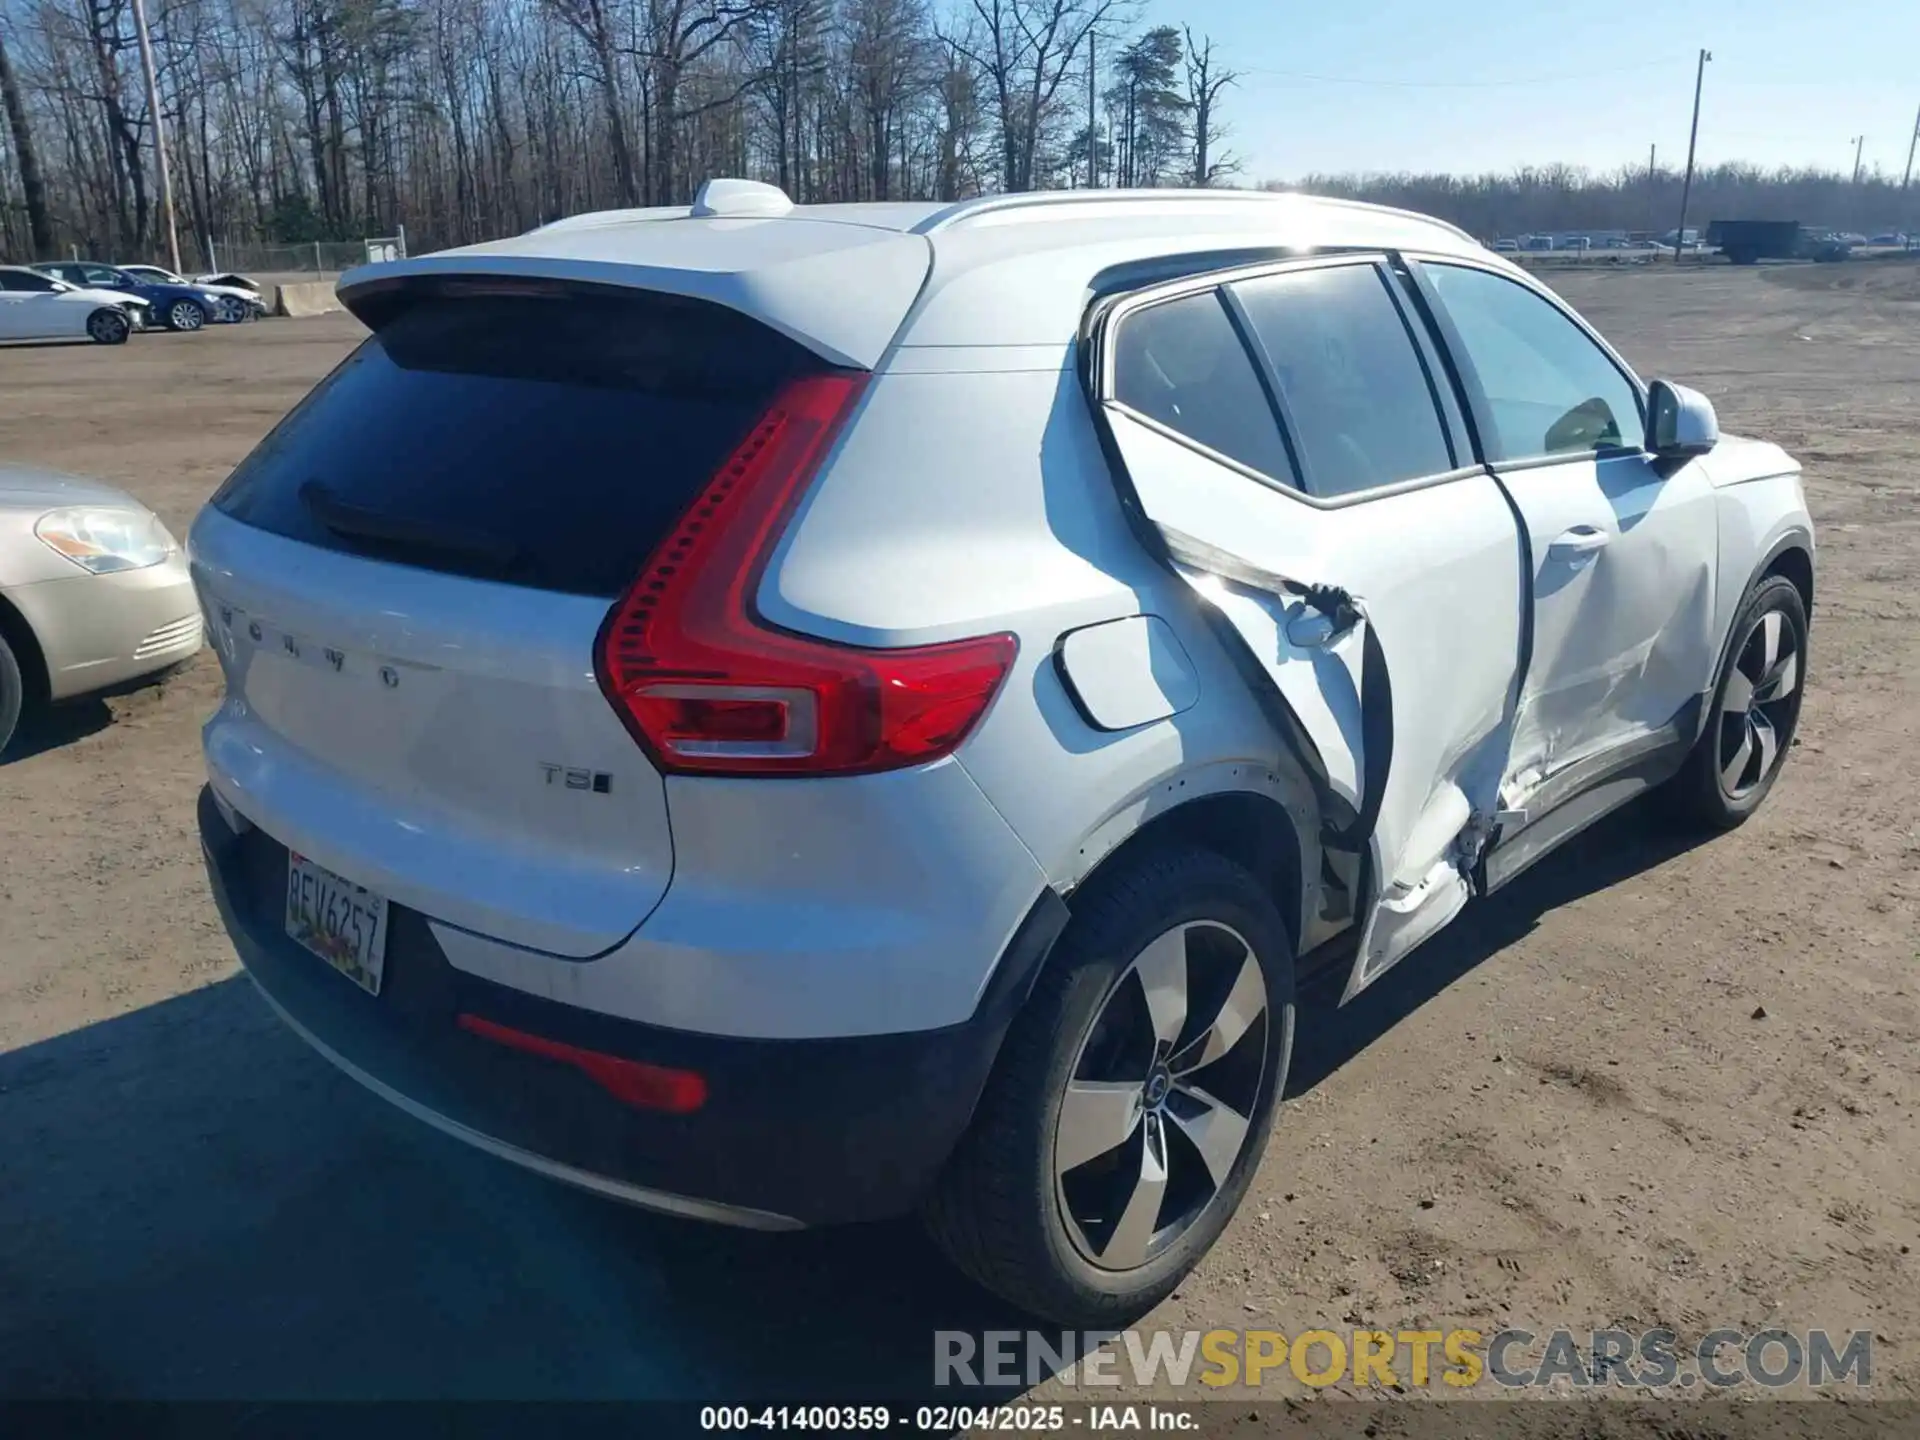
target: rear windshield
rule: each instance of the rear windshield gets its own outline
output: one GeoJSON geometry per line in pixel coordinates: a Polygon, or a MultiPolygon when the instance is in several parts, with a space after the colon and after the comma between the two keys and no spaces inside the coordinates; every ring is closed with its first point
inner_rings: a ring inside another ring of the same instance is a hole
{"type": "Polygon", "coordinates": [[[634,292],[530,289],[464,282],[417,297],[382,297],[374,334],[294,409],[237,469],[212,503],[238,521],[304,542],[404,564],[549,590],[610,597],[621,592],[703,484],[750,428],[783,380],[822,363],[796,343],[733,311],[701,302],[634,292]]]}

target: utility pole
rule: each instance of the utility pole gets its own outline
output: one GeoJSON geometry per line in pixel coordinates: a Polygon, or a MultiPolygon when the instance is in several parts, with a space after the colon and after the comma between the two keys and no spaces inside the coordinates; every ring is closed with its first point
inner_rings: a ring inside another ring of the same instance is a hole
{"type": "Polygon", "coordinates": [[[160,186],[163,218],[167,234],[170,264],[176,274],[182,270],[164,126],[160,107],[156,70],[143,0],[133,0],[133,9],[149,107],[149,119],[153,130],[160,186]]]}
{"type": "MultiPolygon", "coordinates": [[[[1914,169],[1916,147],[1920,147],[1920,113],[1917,113],[1902,185],[1903,202],[1908,196],[1914,169]]],[[[1914,223],[1911,211],[1908,209],[1906,249],[1912,249],[1916,243],[1914,232],[1917,227],[1914,223]]]]}
{"type": "Polygon", "coordinates": [[[1657,144],[1650,144],[1649,153],[1648,182],[1648,210],[1647,215],[1650,231],[1654,225],[1657,202],[1657,144]]]}
{"type": "Polygon", "coordinates": [[[1703,48],[1699,53],[1688,155],[1684,181],[1679,223],[1676,233],[1674,254],[1675,262],[1679,262],[1685,241],[1687,211],[1694,168],[1705,64],[1712,60],[1711,52],[1703,48]]]}
{"type": "Polygon", "coordinates": [[[1852,175],[1852,184],[1857,187],[1860,182],[1864,141],[1864,135],[1853,137],[1856,150],[1856,157],[1852,175]]]}

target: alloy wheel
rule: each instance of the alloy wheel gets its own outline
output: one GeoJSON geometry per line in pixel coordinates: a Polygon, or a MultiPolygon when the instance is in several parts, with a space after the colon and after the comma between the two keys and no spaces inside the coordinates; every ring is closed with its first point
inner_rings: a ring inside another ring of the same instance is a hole
{"type": "Polygon", "coordinates": [[[1091,1264],[1111,1272],[1137,1269],[1160,1255],[1194,1224],[1225,1188],[1248,1141],[1267,1066],[1268,989],[1260,963],[1245,938],[1229,926],[1203,920],[1178,925],[1148,944],[1109,990],[1079,1052],[1054,1125],[1053,1170],[1059,1209],[1073,1244],[1091,1264]]]}
{"type": "Polygon", "coordinates": [[[124,316],[112,311],[102,310],[89,317],[87,329],[90,337],[100,344],[116,344],[125,339],[130,328],[130,323],[124,316]]]}
{"type": "Polygon", "coordinates": [[[1796,633],[1781,610],[1771,610],[1759,616],[1739,647],[1722,695],[1717,759],[1722,789],[1730,800],[1740,801],[1765,782],[1776,769],[1790,740],[1797,717],[1803,667],[1796,633]]]}
{"type": "Polygon", "coordinates": [[[170,320],[173,327],[179,330],[190,331],[198,330],[203,325],[205,317],[199,305],[191,301],[181,300],[170,309],[170,320]]]}

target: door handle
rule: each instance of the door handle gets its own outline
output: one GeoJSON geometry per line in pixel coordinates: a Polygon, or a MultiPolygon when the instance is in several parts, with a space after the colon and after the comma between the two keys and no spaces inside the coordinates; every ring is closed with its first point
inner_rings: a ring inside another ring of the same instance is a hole
{"type": "Polygon", "coordinates": [[[1550,548],[1550,554],[1563,559],[1576,560],[1591,556],[1607,545],[1612,537],[1608,532],[1589,525],[1579,525],[1568,530],[1555,539],[1550,548]]]}

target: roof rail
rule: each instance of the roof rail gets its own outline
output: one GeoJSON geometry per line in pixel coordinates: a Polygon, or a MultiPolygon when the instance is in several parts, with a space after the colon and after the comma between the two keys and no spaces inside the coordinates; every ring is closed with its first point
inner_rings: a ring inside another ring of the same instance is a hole
{"type": "Polygon", "coordinates": [[[1013,210],[1059,210],[1061,219],[1069,219],[1071,209],[1090,204],[1162,205],[1177,210],[1187,205],[1245,202],[1249,204],[1292,203],[1393,215],[1435,226],[1465,240],[1475,240],[1466,231],[1446,221],[1414,211],[1339,198],[1313,196],[1295,191],[1172,188],[1164,189],[1086,189],[998,194],[955,202],[915,225],[914,233],[927,234],[954,228],[985,216],[1013,210]]]}
{"type": "Polygon", "coordinates": [[[915,225],[915,232],[925,234],[951,228],[986,215],[1013,210],[1069,208],[1095,203],[1145,204],[1200,200],[1262,202],[1273,198],[1266,192],[1236,190],[1152,189],[1077,189],[993,194],[955,202],[915,225]]]}
{"type": "Polygon", "coordinates": [[[675,206],[629,208],[590,211],[560,218],[535,227],[527,234],[565,230],[573,230],[685,217],[689,212],[689,207],[682,205],[675,206]]]}

